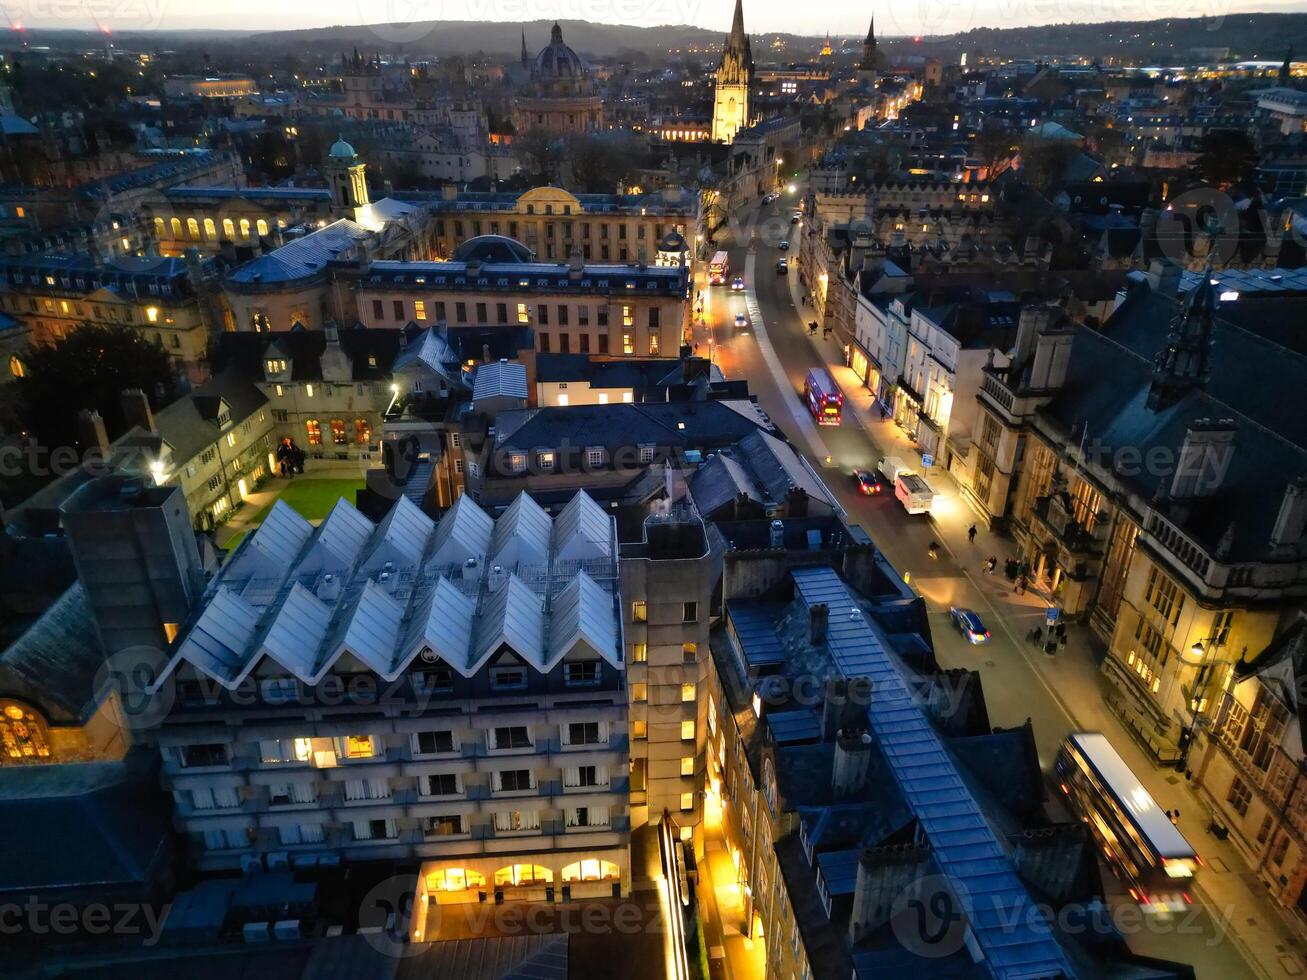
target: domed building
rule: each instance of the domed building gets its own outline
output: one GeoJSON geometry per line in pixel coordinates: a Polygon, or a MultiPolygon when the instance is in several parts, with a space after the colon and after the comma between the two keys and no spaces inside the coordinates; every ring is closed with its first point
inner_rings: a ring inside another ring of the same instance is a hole
{"type": "Polygon", "coordinates": [[[518,135],[534,129],[563,133],[584,132],[603,128],[603,100],[597,91],[591,66],[564,42],[560,25],[556,23],[552,27],[550,43],[537,54],[533,61],[529,60],[523,38],[522,62],[529,75],[529,82],[525,90],[513,99],[513,124],[518,135]]]}

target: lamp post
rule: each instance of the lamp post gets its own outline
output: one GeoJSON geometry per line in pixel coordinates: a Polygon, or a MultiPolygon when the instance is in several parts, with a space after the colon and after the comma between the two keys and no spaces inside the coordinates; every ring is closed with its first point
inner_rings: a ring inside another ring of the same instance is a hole
{"type": "Polygon", "coordinates": [[[1176,770],[1182,772],[1186,769],[1187,760],[1194,734],[1201,716],[1205,710],[1203,693],[1208,686],[1208,672],[1211,658],[1223,641],[1223,637],[1219,633],[1204,640],[1196,641],[1180,655],[1183,662],[1198,669],[1193,687],[1189,693],[1189,711],[1190,721],[1181,732],[1179,742],[1180,754],[1176,764],[1176,770]]]}

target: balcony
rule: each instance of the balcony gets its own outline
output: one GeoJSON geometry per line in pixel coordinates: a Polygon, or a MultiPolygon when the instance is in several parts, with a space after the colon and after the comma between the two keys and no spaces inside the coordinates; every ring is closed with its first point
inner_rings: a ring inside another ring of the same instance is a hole
{"type": "Polygon", "coordinates": [[[1015,401],[1015,397],[1012,391],[1007,388],[1006,384],[994,374],[986,371],[981,389],[983,394],[1008,413],[1012,412],[1015,401]]]}
{"type": "Polygon", "coordinates": [[[1040,544],[1056,546],[1058,563],[1074,576],[1080,568],[1080,577],[1091,573],[1089,565],[1096,566],[1104,555],[1110,522],[1104,514],[1096,515],[1094,532],[1087,531],[1075,520],[1072,501],[1067,493],[1063,492],[1037,498],[1031,512],[1031,532],[1040,544]]]}

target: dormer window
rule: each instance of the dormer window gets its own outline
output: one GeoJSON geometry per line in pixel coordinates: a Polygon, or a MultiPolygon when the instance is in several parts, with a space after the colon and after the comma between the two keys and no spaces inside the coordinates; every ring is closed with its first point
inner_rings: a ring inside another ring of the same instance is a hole
{"type": "MultiPolygon", "coordinates": [[[[283,359],[268,359],[266,362],[266,369],[269,374],[276,374],[284,372],[287,368],[287,362],[283,359]]],[[[154,322],[153,317],[150,322],[154,322]]],[[[157,316],[157,310],[155,312],[157,316]]]]}

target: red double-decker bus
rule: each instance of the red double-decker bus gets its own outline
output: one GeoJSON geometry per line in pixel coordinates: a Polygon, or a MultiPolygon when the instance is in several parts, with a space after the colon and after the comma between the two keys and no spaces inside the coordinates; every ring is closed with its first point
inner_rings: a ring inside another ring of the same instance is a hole
{"type": "Polygon", "coordinates": [[[810,410],[818,425],[840,425],[842,417],[843,395],[827,370],[820,368],[809,369],[805,382],[805,396],[810,410]]]}

